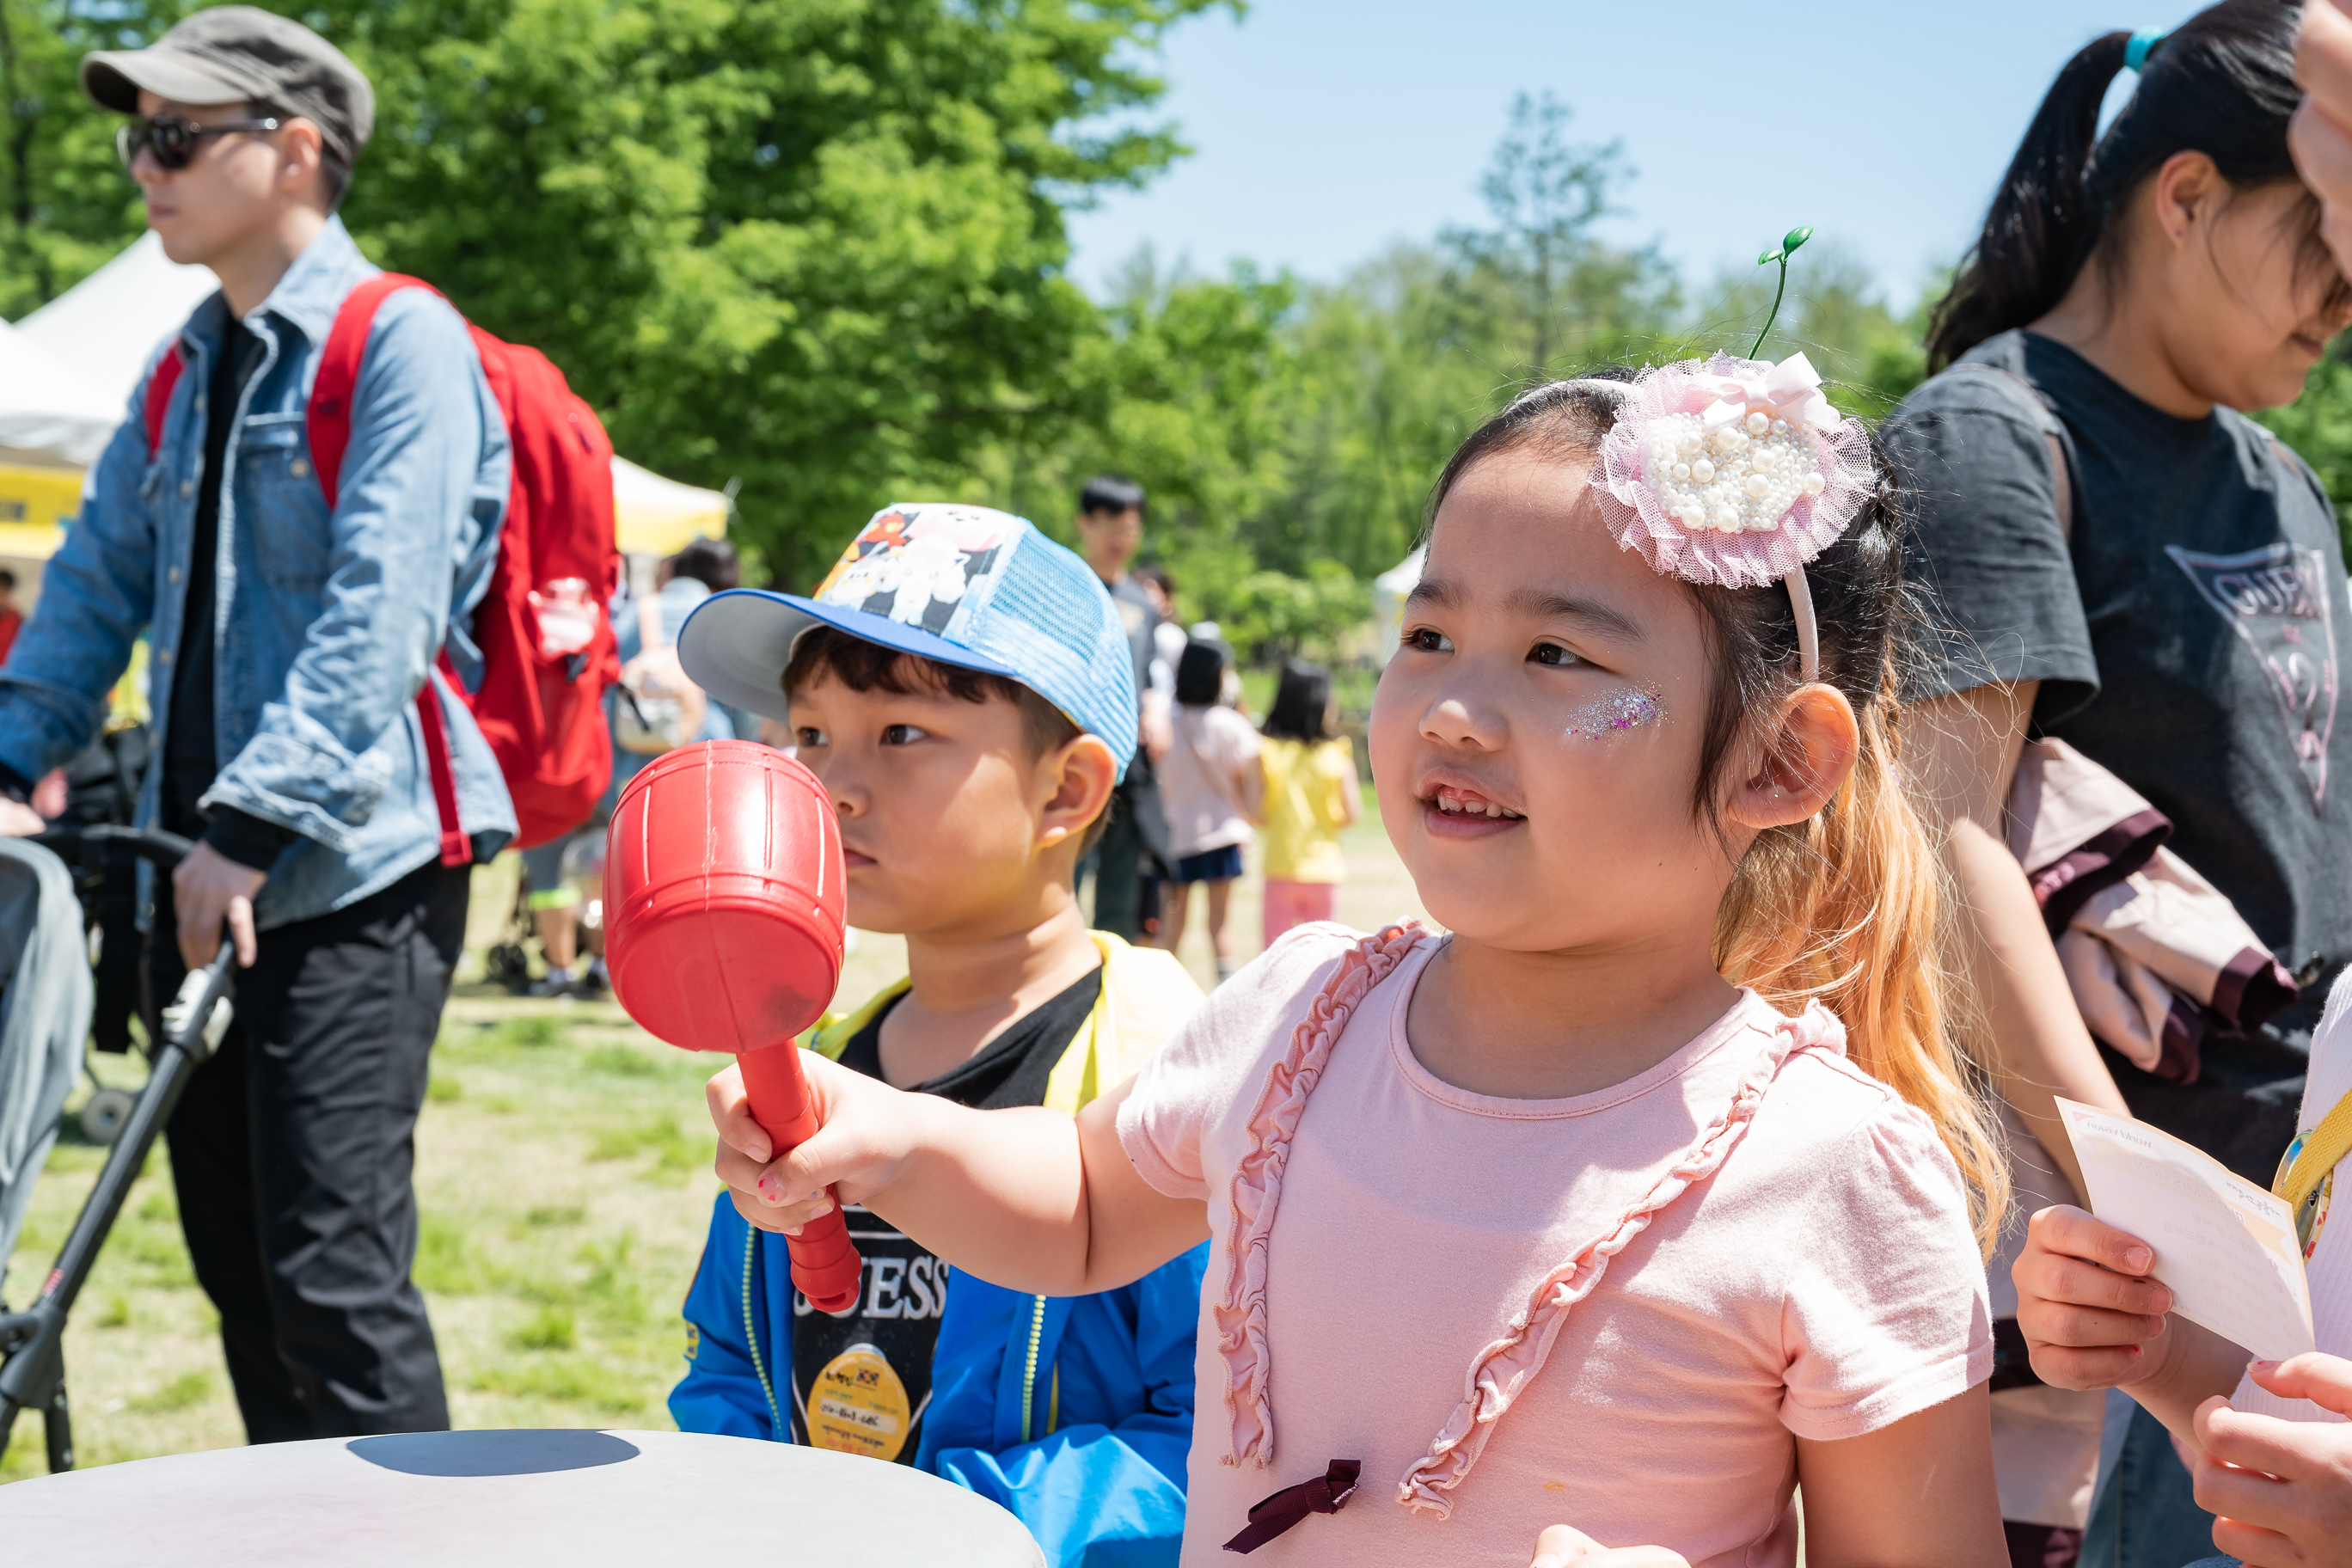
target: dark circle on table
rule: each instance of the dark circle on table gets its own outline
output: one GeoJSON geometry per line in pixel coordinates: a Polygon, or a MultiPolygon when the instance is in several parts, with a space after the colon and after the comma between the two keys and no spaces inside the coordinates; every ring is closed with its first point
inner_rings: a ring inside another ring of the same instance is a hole
{"type": "Polygon", "coordinates": [[[616,1464],[637,1457],[637,1447],[610,1433],[587,1429],[541,1429],[477,1430],[383,1435],[353,1438],[345,1445],[350,1452],[373,1465],[404,1474],[436,1477],[498,1477],[551,1473],[616,1464]]]}

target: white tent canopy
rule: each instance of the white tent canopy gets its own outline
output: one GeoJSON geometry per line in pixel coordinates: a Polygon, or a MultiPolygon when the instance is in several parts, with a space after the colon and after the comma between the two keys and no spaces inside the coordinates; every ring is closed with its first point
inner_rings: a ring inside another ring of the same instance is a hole
{"type": "Polygon", "coordinates": [[[124,400],[21,330],[0,323],[0,447],[80,466],[88,464],[100,453],[124,414],[124,400]]]}
{"type": "MultiPolygon", "coordinates": [[[[86,380],[111,401],[110,426],[121,420],[149,360],[206,297],[218,290],[217,279],[208,268],[174,264],[163,252],[160,237],[151,230],[70,289],[18,321],[16,330],[36,344],[78,369],[86,380]]],[[[87,463],[95,450],[74,460],[87,463]]]]}

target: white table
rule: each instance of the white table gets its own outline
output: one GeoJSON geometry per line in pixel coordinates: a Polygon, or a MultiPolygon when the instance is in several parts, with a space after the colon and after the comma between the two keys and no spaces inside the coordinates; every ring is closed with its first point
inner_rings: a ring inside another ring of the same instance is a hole
{"type": "Polygon", "coordinates": [[[188,1454],[84,1469],[0,1486],[0,1555],[14,1563],[244,1568],[287,1564],[591,1568],[733,1562],[783,1568],[1044,1568],[1041,1551],[1014,1517],[994,1504],[913,1468],[824,1450],[737,1438],[662,1432],[551,1430],[436,1434],[292,1443],[188,1454]]]}

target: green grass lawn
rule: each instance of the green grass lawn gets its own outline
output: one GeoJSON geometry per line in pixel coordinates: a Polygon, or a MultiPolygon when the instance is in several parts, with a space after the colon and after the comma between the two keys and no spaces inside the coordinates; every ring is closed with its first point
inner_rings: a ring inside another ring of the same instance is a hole
{"type": "MultiPolygon", "coordinates": [[[[610,1005],[519,1001],[480,986],[461,985],[446,1016],[416,1144],[422,1224],[416,1278],[428,1297],[457,1426],[670,1426],[663,1401],[679,1371],[684,1339],[677,1311],[697,1260],[715,1186],[700,1085],[718,1062],[656,1043],[610,1005]]],[[[216,1318],[194,1282],[181,1237],[171,1182],[160,1148],[131,1193],[69,1322],[65,1353],[81,1465],[235,1445],[244,1437],[218,1352],[216,1318]]],[[[61,1142],[44,1173],[0,1297],[21,1304],[47,1269],[101,1163],[100,1148],[61,1142]]],[[[1410,884],[1378,825],[1376,812],[1346,836],[1352,879],[1340,897],[1340,918],[1365,926],[1419,910],[1410,884]]],[[[901,941],[859,932],[840,986],[845,1005],[855,1005],[905,969],[901,941]]],[[[38,1416],[20,1417],[0,1483],[45,1471],[38,1416]]],[[[487,942],[512,893],[502,867],[483,870],[473,933],[487,942]]],[[[1235,901],[1244,951],[1256,952],[1261,910],[1253,875],[1235,901]]],[[[1205,985],[1214,973],[1197,909],[1182,957],[1205,985]]],[[[130,1088],[144,1076],[136,1058],[96,1057],[100,1077],[130,1088]]]]}

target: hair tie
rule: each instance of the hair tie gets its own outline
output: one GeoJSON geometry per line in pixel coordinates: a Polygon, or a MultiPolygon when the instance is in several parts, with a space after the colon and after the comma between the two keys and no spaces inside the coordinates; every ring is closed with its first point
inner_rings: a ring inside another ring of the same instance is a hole
{"type": "Polygon", "coordinates": [[[2126,68],[2135,73],[2142,72],[2149,56],[2167,36],[2162,29],[2147,28],[2137,31],[2131,35],[2126,46],[2124,62],[2126,68]]]}

